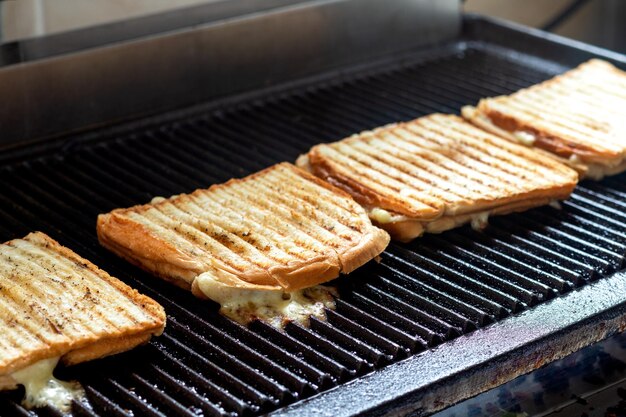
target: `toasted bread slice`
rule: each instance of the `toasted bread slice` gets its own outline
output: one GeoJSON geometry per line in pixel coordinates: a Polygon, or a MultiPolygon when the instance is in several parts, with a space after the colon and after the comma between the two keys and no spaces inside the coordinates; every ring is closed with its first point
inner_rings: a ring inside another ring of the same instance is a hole
{"type": "Polygon", "coordinates": [[[606,175],[612,175],[626,170],[626,123],[623,110],[626,106],[626,73],[604,61],[593,59],[576,68],[549,80],[506,96],[482,99],[475,109],[470,107],[464,109],[463,115],[475,124],[509,139],[547,151],[579,171],[583,178],[599,179],[606,175]]]}
{"type": "Polygon", "coordinates": [[[552,159],[477,128],[457,116],[435,114],[404,123],[399,123],[356,135],[335,143],[318,145],[298,160],[298,164],[330,183],[347,191],[366,208],[375,224],[387,230],[396,240],[409,241],[425,232],[440,232],[471,221],[478,225],[485,222],[488,214],[503,214],[527,209],[569,196],[577,182],[577,172],[552,159]]]}
{"type": "Polygon", "coordinates": [[[0,338],[0,389],[15,388],[16,382],[10,375],[41,360],[58,357],[66,364],[75,364],[128,350],[162,333],[165,323],[165,314],[162,307],[151,299],[139,293],[42,233],[35,232],[22,239],[12,240],[0,246],[0,327],[2,334],[0,338]]]}
{"type": "Polygon", "coordinates": [[[380,254],[390,241],[387,233],[373,226],[364,210],[347,194],[291,164],[281,163],[242,179],[234,179],[219,185],[166,199],[158,199],[149,204],[116,210],[98,217],[97,231],[101,244],[133,263],[184,288],[191,289],[196,296],[210,298],[221,303],[222,295],[234,289],[270,292],[292,292],[334,279],[341,273],[348,273],[380,254]]]}

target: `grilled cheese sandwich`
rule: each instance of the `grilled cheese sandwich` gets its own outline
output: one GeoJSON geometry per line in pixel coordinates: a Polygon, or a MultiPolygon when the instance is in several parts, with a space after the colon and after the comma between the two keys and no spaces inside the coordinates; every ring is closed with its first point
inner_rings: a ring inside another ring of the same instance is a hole
{"type": "Polygon", "coordinates": [[[82,390],[76,384],[58,381],[51,374],[58,361],[68,364],[74,364],[125,351],[149,340],[152,336],[161,334],[165,324],[165,315],[161,306],[151,299],[139,293],[42,233],[32,233],[22,239],[16,239],[0,245],[0,328],[2,332],[0,339],[0,389],[14,389],[18,384],[26,387],[26,406],[52,405],[67,411],[72,399],[79,397],[82,390]]]}
{"type": "Polygon", "coordinates": [[[309,153],[300,157],[297,164],[330,183],[346,191],[365,207],[374,223],[386,230],[397,240],[408,241],[426,232],[438,233],[466,223],[479,227],[484,226],[488,216],[524,210],[568,197],[577,183],[577,172],[547,157],[519,145],[514,144],[477,128],[457,116],[435,114],[404,123],[394,124],[356,135],[338,142],[314,146],[309,153]]]}
{"type": "Polygon", "coordinates": [[[626,73],[604,61],[593,59],[571,70],[549,80],[506,96],[482,99],[476,108],[468,106],[463,109],[463,116],[477,126],[515,142],[541,149],[547,154],[577,170],[582,178],[600,179],[626,170],[626,123],[624,119],[623,109],[626,105],[626,73]]]}
{"type": "Polygon", "coordinates": [[[329,305],[330,294],[322,289],[312,290],[313,286],[334,279],[341,273],[348,273],[380,254],[390,241],[387,233],[373,226],[366,213],[349,195],[289,163],[282,163],[246,177],[167,199],[158,199],[149,204],[116,210],[99,216],[97,230],[101,244],[122,257],[160,277],[192,291],[198,297],[209,298],[221,304],[223,313],[239,321],[246,322],[255,318],[265,319],[278,325],[291,319],[301,321],[307,314],[306,300],[311,301],[311,311],[319,311],[320,304],[329,305]],[[289,311],[301,312],[290,316],[289,311]]]}

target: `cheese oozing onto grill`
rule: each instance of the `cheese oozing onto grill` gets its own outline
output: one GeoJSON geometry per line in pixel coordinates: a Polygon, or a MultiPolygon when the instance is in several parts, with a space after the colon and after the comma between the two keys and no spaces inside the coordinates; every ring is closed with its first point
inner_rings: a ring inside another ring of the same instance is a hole
{"type": "Polygon", "coordinates": [[[552,199],[554,200],[550,200],[549,205],[551,207],[555,209],[560,210],[562,209],[562,205],[561,205],[560,201],[556,200],[552,199]]]}
{"type": "Polygon", "coordinates": [[[208,297],[221,305],[220,312],[224,315],[242,324],[246,324],[256,319],[263,321],[277,328],[281,328],[291,321],[308,326],[311,316],[326,320],[325,308],[334,309],[337,292],[333,287],[318,285],[288,293],[281,290],[261,290],[237,288],[224,286],[210,278],[203,279],[202,274],[198,279],[198,285],[201,291],[208,297]]]}
{"type": "Polygon", "coordinates": [[[63,412],[69,412],[71,407],[72,400],[78,400],[84,397],[84,390],[78,382],[67,382],[59,380],[53,376],[53,371],[59,361],[59,357],[55,357],[48,359],[40,360],[29,366],[11,374],[11,377],[19,384],[25,386],[25,396],[22,403],[27,408],[51,406],[63,412]]]}

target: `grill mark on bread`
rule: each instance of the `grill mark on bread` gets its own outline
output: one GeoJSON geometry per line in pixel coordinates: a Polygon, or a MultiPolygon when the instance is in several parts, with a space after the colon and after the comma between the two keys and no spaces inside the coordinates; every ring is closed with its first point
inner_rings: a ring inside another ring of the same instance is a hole
{"type": "MultiPolygon", "coordinates": [[[[198,231],[196,242],[208,249],[207,241],[214,241],[224,247],[228,253],[234,252],[238,253],[243,262],[247,261],[254,266],[261,268],[266,267],[272,260],[285,259],[289,255],[278,248],[274,251],[267,252],[260,250],[255,246],[240,238],[237,232],[238,228],[233,228],[233,225],[225,221],[219,216],[214,216],[209,213],[203,218],[191,215],[179,206],[183,206],[183,204],[173,204],[167,200],[157,206],[161,208],[171,207],[171,213],[164,213],[174,221],[177,221],[185,227],[189,227],[198,231]]],[[[208,253],[215,253],[212,251],[204,251],[208,253]]],[[[182,202],[182,198],[177,202],[182,202]]]]}
{"type": "MultiPolygon", "coordinates": [[[[361,213],[361,208],[357,206],[352,202],[351,210],[335,203],[332,195],[327,193],[326,199],[320,199],[316,189],[307,186],[305,181],[302,187],[293,188],[289,187],[285,190],[285,194],[296,200],[298,205],[303,204],[309,207],[308,213],[315,219],[319,219],[323,223],[321,227],[332,235],[331,239],[339,238],[349,242],[353,241],[353,238],[364,232],[370,225],[357,215],[361,213]],[[338,232],[333,234],[334,231],[338,232]]],[[[285,200],[282,194],[274,194],[269,198],[277,198],[285,200]]],[[[286,182],[289,178],[278,177],[273,184],[284,179],[286,182]]]]}
{"type": "Polygon", "coordinates": [[[626,104],[626,98],[618,101],[614,100],[614,96],[603,95],[599,96],[590,91],[573,94],[563,90],[561,94],[554,94],[549,87],[541,91],[535,89],[517,97],[518,103],[530,112],[533,108],[533,102],[537,103],[536,110],[533,114],[557,125],[568,127],[579,136],[581,141],[585,140],[597,147],[603,147],[622,152],[626,139],[620,136],[613,135],[612,119],[623,118],[623,114],[616,110],[610,109],[611,102],[616,109],[621,108],[626,104]],[[568,111],[562,112],[561,105],[570,104],[568,111]],[[571,104],[577,102],[575,110],[571,104]],[[550,96],[553,100],[547,100],[546,96],[550,96]],[[602,103],[603,107],[598,107],[598,103],[602,103]],[[594,100],[590,100],[590,96],[594,96],[594,100]],[[553,116],[548,120],[547,115],[553,116]],[[563,121],[570,121],[569,125],[563,121]],[[608,145],[616,145],[612,147],[608,145]]]}
{"type": "Polygon", "coordinates": [[[493,140],[494,138],[458,119],[454,119],[453,123],[445,119],[433,118],[437,123],[432,123],[428,120],[423,120],[424,124],[433,130],[455,142],[460,144],[459,158],[468,156],[471,160],[468,168],[477,164],[484,169],[486,174],[497,177],[500,183],[506,183],[499,189],[505,189],[509,187],[520,189],[518,180],[520,176],[529,182],[524,188],[532,188],[534,184],[546,182],[537,175],[536,169],[541,169],[541,164],[537,164],[535,159],[535,164],[529,164],[529,153],[524,148],[508,146],[506,142],[499,140],[493,140]]]}
{"type": "MultiPolygon", "coordinates": [[[[87,320],[81,331],[78,323],[73,324],[71,320],[66,320],[67,315],[65,314],[60,317],[50,316],[42,311],[41,305],[50,294],[45,290],[49,289],[34,280],[20,280],[19,287],[21,293],[13,293],[13,297],[7,294],[9,298],[13,300],[16,305],[27,304],[32,314],[29,316],[32,321],[47,324],[47,326],[54,330],[53,333],[60,335],[59,328],[66,330],[74,331],[79,333],[83,330],[87,330],[94,334],[93,327],[87,320]],[[30,299],[22,298],[23,299],[16,298],[19,294],[23,295],[27,294],[36,296],[30,299]],[[35,320],[34,316],[39,317],[40,320],[35,320]],[[64,321],[60,323],[59,319],[64,321]]],[[[24,261],[24,254],[28,249],[29,261],[28,269],[35,275],[52,275],[59,276],[60,272],[66,275],[72,275],[67,270],[61,271],[51,266],[50,263],[43,255],[35,253],[36,248],[23,248],[8,246],[3,247],[0,256],[0,264],[5,265],[9,262],[20,262],[24,261]]],[[[64,293],[74,296],[79,292],[74,287],[62,285],[64,293]]],[[[72,313],[72,318],[84,318],[81,311],[76,314],[72,313]]],[[[63,311],[71,311],[71,306],[64,306],[63,311]]],[[[19,279],[19,276],[12,274],[9,276],[14,279],[19,279]]],[[[113,324],[104,315],[103,319],[109,324],[113,324]]],[[[7,271],[0,267],[0,273],[4,274],[7,271]]],[[[36,327],[32,329],[36,331],[36,327]]]]}
{"type": "MultiPolygon", "coordinates": [[[[49,294],[44,291],[38,290],[39,286],[29,282],[21,281],[18,288],[17,286],[12,287],[20,291],[7,291],[3,287],[3,297],[7,303],[5,307],[10,308],[15,317],[23,312],[20,312],[17,306],[26,305],[29,309],[29,315],[24,317],[27,324],[23,325],[25,328],[34,333],[38,331],[38,326],[43,326],[52,330],[52,335],[58,335],[59,338],[46,340],[46,342],[51,343],[63,338],[62,334],[58,331],[59,327],[72,331],[76,331],[79,324],[73,325],[71,321],[63,320],[64,323],[59,322],[53,323],[60,318],[52,316],[50,317],[41,310],[41,303],[49,294]],[[32,298],[24,298],[25,294],[34,295],[32,298]]],[[[35,265],[28,266],[34,274],[40,273],[45,274],[50,274],[50,271],[46,270],[35,265]]],[[[6,270],[1,269],[0,273],[13,279],[19,278],[15,274],[5,275],[6,270]]],[[[2,255],[0,262],[16,262],[15,258],[8,259],[2,255]]],[[[91,325],[86,324],[86,328],[91,331],[93,329],[91,325]]],[[[83,318],[78,315],[75,318],[83,318]]]]}
{"type": "Polygon", "coordinates": [[[260,208],[260,212],[264,218],[258,220],[273,219],[279,218],[281,221],[270,226],[261,223],[261,228],[257,230],[261,234],[264,230],[279,229],[284,233],[281,237],[286,241],[276,240],[276,244],[280,246],[287,245],[291,246],[293,252],[306,251],[308,256],[314,256],[327,251],[323,246],[324,242],[321,235],[327,234],[329,232],[312,220],[307,218],[301,214],[293,211],[293,207],[284,204],[280,201],[276,201],[277,197],[273,194],[276,190],[268,190],[264,184],[257,183],[250,187],[244,186],[243,190],[231,189],[223,192],[230,193],[237,199],[248,204],[255,204],[260,208]],[[250,195],[256,189],[264,190],[264,201],[259,201],[250,195]]]}
{"type": "MultiPolygon", "coordinates": [[[[401,181],[422,192],[429,192],[434,196],[446,202],[457,201],[455,202],[463,201],[463,197],[458,192],[454,193],[454,186],[442,175],[437,175],[431,172],[423,172],[420,176],[425,178],[416,179],[410,172],[415,169],[404,160],[388,155],[377,153],[375,148],[371,147],[361,146],[357,142],[354,145],[357,151],[362,152],[370,158],[376,161],[380,165],[386,165],[393,168],[394,171],[390,172],[397,180],[401,181]],[[444,186],[440,189],[436,188],[437,181],[444,186]]],[[[407,195],[407,190],[410,191],[409,187],[400,190],[407,195]]]]}
{"type": "MultiPolygon", "coordinates": [[[[148,228],[151,232],[164,235],[169,239],[175,242],[176,246],[186,254],[193,257],[198,256],[200,257],[208,252],[204,245],[197,245],[191,235],[177,232],[177,229],[182,226],[180,222],[165,215],[155,208],[152,207],[144,212],[132,212],[128,213],[129,218],[148,228]]],[[[220,245],[216,241],[215,246],[220,245]]],[[[229,254],[232,256],[238,257],[237,255],[229,254]]],[[[209,266],[205,262],[204,267],[209,266]]]]}
{"type": "MultiPolygon", "coordinates": [[[[550,116],[552,121],[560,126],[570,127],[571,131],[583,135],[594,135],[598,133],[610,133],[611,128],[609,123],[599,113],[589,109],[585,109],[586,113],[570,108],[567,112],[563,112],[554,104],[554,100],[565,99],[554,94],[546,88],[542,93],[529,91],[526,95],[519,97],[519,105],[525,109],[529,109],[535,108],[537,113],[545,117],[550,116]]],[[[566,100],[581,103],[583,100],[580,95],[569,94],[566,100]]]]}
{"type": "MultiPolygon", "coordinates": [[[[306,240],[308,236],[297,228],[290,224],[281,222],[271,225],[263,224],[263,219],[269,216],[274,216],[281,213],[274,213],[263,208],[265,203],[257,202],[258,210],[243,216],[241,221],[248,226],[247,233],[252,242],[251,244],[265,248],[275,243],[280,247],[285,243],[281,241],[290,236],[295,237],[299,240],[306,240]]],[[[193,198],[198,199],[198,203],[207,211],[214,211],[216,207],[221,208],[225,207],[214,201],[212,196],[208,193],[194,193],[193,198]]],[[[229,200],[229,204],[231,213],[242,213],[234,210],[245,210],[247,207],[236,194],[229,200]]],[[[198,215],[203,215],[203,212],[199,212],[198,215]]]]}
{"type": "Polygon", "coordinates": [[[311,195],[323,195],[326,199],[320,199],[320,203],[329,207],[334,207],[343,209],[345,214],[350,215],[359,210],[358,207],[347,194],[343,195],[336,189],[331,189],[324,183],[319,183],[317,179],[300,170],[296,171],[290,170],[288,171],[280,170],[275,172],[273,176],[268,176],[267,180],[272,182],[273,178],[286,180],[285,185],[291,182],[298,183],[298,187],[288,187],[287,191],[293,193],[299,188],[311,195]],[[337,192],[344,198],[337,198],[337,192]],[[306,177],[302,176],[305,174],[309,176],[306,177]]]}
{"type": "MultiPolygon", "coordinates": [[[[200,207],[195,199],[200,197],[194,197],[186,200],[183,208],[179,209],[192,214],[197,219],[206,219],[211,222],[220,223],[239,244],[244,245],[249,249],[249,253],[266,260],[265,263],[288,258],[289,254],[284,248],[279,248],[283,253],[280,258],[270,256],[273,254],[263,250],[266,247],[273,241],[284,238],[285,236],[266,227],[262,234],[257,231],[263,226],[252,221],[248,218],[242,216],[235,218],[230,217],[228,212],[221,212],[219,216],[213,215],[200,207]]],[[[205,207],[211,207],[212,201],[209,197],[205,203],[205,207]]],[[[212,207],[224,208],[216,204],[212,207]]]]}
{"type": "MultiPolygon", "coordinates": [[[[476,147],[484,153],[493,157],[495,163],[499,159],[508,163],[497,167],[500,171],[512,173],[512,177],[506,178],[518,178],[518,172],[507,171],[507,167],[515,167],[532,175],[524,178],[531,182],[546,175],[553,175],[556,171],[562,175],[571,177],[573,173],[570,169],[563,165],[559,164],[553,164],[551,160],[533,151],[520,146],[511,144],[466,123],[450,125],[451,129],[457,132],[456,138],[459,140],[464,137],[472,140],[476,147]]],[[[536,182],[542,184],[545,180],[536,182]]]]}
{"type": "MultiPolygon", "coordinates": [[[[186,253],[195,258],[200,259],[206,269],[211,265],[204,260],[210,258],[237,271],[253,270],[257,271],[261,271],[257,266],[237,253],[230,250],[221,242],[206,235],[208,238],[203,238],[201,232],[177,219],[172,218],[164,214],[155,208],[151,208],[143,213],[137,213],[137,215],[148,219],[150,225],[159,231],[159,235],[164,239],[169,241],[173,241],[175,236],[185,241],[189,244],[191,251],[186,253]]],[[[224,232],[225,237],[228,234],[224,232]]]]}
{"type": "Polygon", "coordinates": [[[502,171],[499,167],[483,163],[483,158],[488,155],[480,149],[474,148],[473,144],[465,142],[465,135],[454,135],[449,137],[449,131],[437,125],[433,126],[426,124],[424,120],[407,123],[405,129],[411,136],[405,135],[405,139],[412,141],[418,147],[420,142],[433,143],[442,148],[446,149],[447,157],[457,165],[451,166],[434,166],[435,171],[444,170],[453,171],[454,174],[461,174],[475,183],[490,189],[491,195],[500,193],[505,190],[515,187],[516,177],[508,175],[510,173],[502,171]],[[505,175],[500,177],[494,176],[494,171],[505,175]],[[458,167],[463,167],[462,174],[458,167]]]}
{"type": "Polygon", "coordinates": [[[387,199],[393,199],[398,206],[396,210],[400,213],[410,215],[422,215],[425,217],[435,218],[441,215],[441,205],[429,198],[427,202],[420,201],[415,198],[404,200],[398,200],[396,197],[405,185],[399,181],[389,177],[386,172],[379,172],[372,168],[343,154],[336,148],[332,146],[319,148],[321,156],[326,159],[325,163],[337,174],[349,178],[357,176],[361,179],[360,183],[370,189],[376,189],[381,196],[387,199]]]}
{"type": "MultiPolygon", "coordinates": [[[[389,132],[392,137],[387,140],[384,147],[379,147],[386,155],[393,154],[410,164],[420,177],[433,176],[430,186],[436,186],[440,183],[437,179],[442,179],[448,184],[452,184],[459,190],[458,197],[464,197],[460,186],[476,183],[481,193],[487,193],[489,189],[494,187],[492,183],[493,179],[479,171],[467,167],[450,155],[447,148],[442,152],[420,148],[411,131],[403,128],[399,128],[389,132]],[[400,140],[392,138],[397,136],[400,140]],[[454,177],[454,182],[449,180],[454,177]]],[[[428,142],[427,138],[422,138],[424,143],[428,142]]]]}
{"type": "Polygon", "coordinates": [[[274,184],[288,184],[291,182],[297,183],[297,187],[287,187],[283,191],[304,201],[313,202],[316,207],[320,211],[328,214],[338,222],[347,225],[354,220],[353,216],[358,208],[351,199],[343,198],[339,199],[325,188],[318,184],[303,180],[300,176],[290,175],[288,173],[278,172],[275,178],[268,177],[267,182],[274,184]],[[325,198],[315,198],[320,195],[324,195],[325,198]],[[349,201],[350,205],[346,205],[349,201]]]}
{"type": "MultiPolygon", "coordinates": [[[[10,328],[11,332],[4,332],[3,336],[0,343],[5,356],[18,356],[22,350],[23,345],[51,344],[56,342],[62,340],[62,336],[57,333],[44,335],[40,333],[41,328],[40,324],[31,319],[30,315],[23,317],[25,319],[18,323],[16,319],[3,320],[3,327],[10,328]]],[[[25,304],[29,301],[10,296],[11,299],[3,299],[0,299],[0,309],[4,312],[9,313],[9,317],[19,317],[24,314],[24,311],[18,307],[21,303],[25,304]]]]}
{"type": "MultiPolygon", "coordinates": [[[[102,317],[100,319],[118,330],[126,326],[137,324],[140,318],[145,316],[139,308],[133,304],[123,303],[119,296],[120,292],[100,281],[96,274],[65,259],[60,260],[36,245],[32,245],[28,242],[17,240],[3,248],[14,255],[21,254],[28,252],[30,256],[36,259],[37,263],[29,267],[39,269],[42,274],[49,274],[60,277],[70,278],[79,271],[83,276],[87,275],[91,278],[88,285],[83,277],[78,278],[86,287],[66,285],[63,280],[58,280],[57,284],[61,286],[66,294],[73,296],[77,299],[84,299],[92,308],[88,310],[81,310],[73,311],[73,306],[65,305],[67,311],[72,311],[71,318],[73,319],[85,313],[90,319],[94,317],[94,311],[102,317]],[[106,315],[111,312],[111,307],[119,311],[124,309],[126,315],[106,315]],[[107,300],[106,305],[98,302],[90,293],[94,292],[97,296],[107,300]],[[110,320],[110,317],[118,318],[118,322],[110,320]],[[10,251],[12,246],[15,251],[10,251]]],[[[22,287],[33,289],[35,281],[21,282],[22,287]]],[[[94,327],[90,323],[80,325],[95,334],[94,327]]],[[[74,323],[74,329],[79,332],[79,323],[74,323]]],[[[73,320],[64,320],[68,325],[72,325],[73,320]]],[[[41,292],[43,296],[49,295],[41,292]]]]}
{"type": "MultiPolygon", "coordinates": [[[[319,254],[327,251],[329,245],[337,247],[341,246],[341,243],[336,241],[338,237],[344,243],[352,241],[337,233],[333,233],[337,228],[346,231],[351,230],[328,216],[322,214],[313,206],[307,202],[292,195],[291,201],[298,201],[305,212],[304,214],[297,214],[294,219],[300,228],[293,228],[303,233],[302,239],[294,239],[294,242],[301,245],[304,250],[311,250],[319,254]],[[316,244],[310,245],[312,239],[316,244]]],[[[293,208],[289,203],[290,200],[286,197],[272,193],[262,205],[267,209],[281,210],[281,215],[290,216],[294,216],[293,208]]],[[[267,191],[275,191],[262,184],[258,184],[257,188],[267,191]]],[[[280,213],[268,211],[273,214],[278,214],[280,213]]]]}
{"type": "MultiPolygon", "coordinates": [[[[601,120],[606,113],[617,115],[621,114],[618,109],[610,108],[603,109],[596,107],[598,103],[604,100],[615,101],[615,96],[604,93],[594,89],[577,89],[575,81],[565,78],[559,83],[555,83],[547,84],[543,89],[535,88],[530,88],[526,90],[524,96],[531,97],[536,100],[541,104],[553,111],[558,111],[560,116],[566,119],[574,116],[593,121],[593,117],[589,117],[588,113],[601,116],[601,120]],[[576,104],[576,108],[584,111],[573,112],[571,108],[566,112],[554,106],[555,102],[576,104]]],[[[621,103],[621,100],[616,101],[621,103]]]]}
{"type": "MultiPolygon", "coordinates": [[[[447,148],[457,150],[452,157],[456,163],[465,167],[467,171],[472,170],[483,175],[472,175],[472,181],[481,185],[492,189],[491,195],[497,195],[512,188],[517,189],[517,177],[515,174],[503,169],[499,165],[499,161],[473,144],[466,141],[467,137],[464,135],[457,135],[456,132],[439,126],[419,125],[406,126],[409,131],[420,136],[427,141],[431,140],[433,134],[447,139],[447,148]],[[490,163],[485,162],[486,157],[490,163]],[[494,171],[498,174],[494,176],[494,171]]],[[[482,198],[489,197],[489,195],[483,195],[482,198]]]]}

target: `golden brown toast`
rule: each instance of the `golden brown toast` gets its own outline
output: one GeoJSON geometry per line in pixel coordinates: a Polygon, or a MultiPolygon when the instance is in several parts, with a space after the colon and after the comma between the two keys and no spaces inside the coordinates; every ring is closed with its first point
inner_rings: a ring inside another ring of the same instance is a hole
{"type": "Polygon", "coordinates": [[[626,73],[603,60],[593,59],[559,76],[509,95],[482,99],[476,108],[466,107],[462,115],[477,125],[510,140],[517,141],[547,151],[579,171],[581,177],[599,179],[606,175],[612,175],[626,170],[626,125],[624,114],[626,106],[626,73]]]}
{"type": "Polygon", "coordinates": [[[16,384],[10,374],[43,359],[58,357],[66,364],[75,364],[128,350],[162,333],[166,320],[163,308],[153,300],[139,293],[41,232],[37,232],[0,245],[0,327],[2,334],[0,338],[0,389],[14,388],[16,384]]]}
{"type": "Polygon", "coordinates": [[[568,197],[577,183],[577,173],[550,158],[481,130],[457,116],[435,114],[404,123],[399,123],[359,134],[335,143],[318,145],[299,159],[298,164],[323,179],[349,193],[366,208],[375,224],[389,231],[394,239],[409,241],[425,232],[440,232],[467,222],[484,223],[488,214],[503,214],[526,209],[568,197]]]}
{"type": "Polygon", "coordinates": [[[101,244],[131,262],[163,278],[192,291],[195,295],[221,302],[220,292],[228,293],[232,289],[292,292],[334,279],[341,273],[348,273],[380,254],[390,241],[387,233],[373,226],[366,213],[349,195],[291,164],[281,163],[249,176],[167,199],[155,199],[153,203],[113,211],[98,217],[97,231],[101,244]]]}

